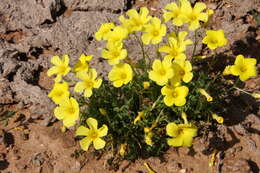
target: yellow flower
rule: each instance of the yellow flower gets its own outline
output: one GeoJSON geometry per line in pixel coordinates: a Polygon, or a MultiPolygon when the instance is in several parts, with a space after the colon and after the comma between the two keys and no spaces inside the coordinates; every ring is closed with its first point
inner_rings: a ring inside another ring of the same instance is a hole
{"type": "Polygon", "coordinates": [[[144,162],[144,165],[148,172],[149,173],[156,173],[156,172],[152,170],[152,168],[147,164],[149,163],[144,162]]]}
{"type": "Polygon", "coordinates": [[[174,75],[171,80],[172,84],[176,84],[180,82],[181,80],[185,82],[186,83],[190,82],[193,77],[192,69],[192,65],[191,65],[190,61],[186,60],[188,61],[177,59],[172,62],[172,66],[174,70],[174,75]]]}
{"type": "Polygon", "coordinates": [[[190,147],[192,144],[193,136],[194,138],[197,134],[197,127],[196,127],[191,124],[176,124],[172,122],[173,123],[169,123],[166,127],[166,131],[168,136],[174,137],[167,140],[168,145],[171,146],[175,147],[184,146],[190,147]]]}
{"type": "Polygon", "coordinates": [[[123,43],[119,42],[114,42],[116,43],[112,42],[114,43],[108,43],[107,45],[107,49],[103,49],[101,53],[102,53],[102,57],[106,59],[108,59],[108,63],[111,65],[115,65],[119,63],[120,61],[121,60],[126,58],[127,56],[127,51],[126,49],[122,49],[123,47],[123,43]]]}
{"type": "Polygon", "coordinates": [[[82,92],[84,89],[84,96],[86,97],[90,97],[92,94],[92,89],[95,88],[99,88],[101,86],[102,80],[103,79],[96,79],[97,75],[97,73],[95,69],[89,69],[89,72],[83,71],[77,73],[77,77],[83,81],[77,82],[77,83],[74,88],[74,91],[77,92],[82,92]]]}
{"type": "Polygon", "coordinates": [[[185,51],[186,50],[186,46],[191,45],[193,42],[189,39],[185,40],[185,39],[188,34],[188,33],[184,31],[180,31],[180,33],[179,31],[177,35],[175,32],[170,33],[170,37],[173,37],[176,41],[177,39],[177,43],[180,48],[185,51]]]}
{"type": "Polygon", "coordinates": [[[199,91],[202,95],[206,97],[207,101],[209,102],[213,101],[213,99],[205,90],[200,88],[199,91]]]}
{"type": "Polygon", "coordinates": [[[257,99],[260,99],[260,94],[258,93],[253,93],[251,94],[252,96],[253,97],[257,99]]]}
{"type": "Polygon", "coordinates": [[[124,157],[123,156],[125,155],[126,151],[127,143],[122,143],[124,144],[120,144],[120,148],[119,152],[120,156],[124,157]]]}
{"type": "Polygon", "coordinates": [[[145,133],[145,143],[148,145],[152,146],[153,144],[153,143],[152,139],[153,135],[152,131],[148,131],[150,132],[145,133]]]}
{"type": "Polygon", "coordinates": [[[224,118],[220,116],[218,116],[218,115],[214,113],[213,115],[212,113],[212,118],[216,120],[218,123],[223,124],[224,120],[224,118]]]}
{"type": "Polygon", "coordinates": [[[192,41],[190,39],[186,40],[185,39],[188,33],[186,32],[179,32],[177,36],[175,33],[171,33],[168,39],[168,44],[166,45],[164,45],[159,48],[159,52],[163,52],[169,54],[164,57],[171,60],[174,58],[175,59],[179,59],[183,60],[186,59],[184,52],[186,50],[186,46],[192,44],[192,41]]]}
{"type": "Polygon", "coordinates": [[[55,104],[59,104],[63,102],[68,96],[69,98],[70,93],[68,89],[69,87],[68,88],[68,83],[64,82],[62,83],[55,83],[53,88],[48,95],[48,97],[50,97],[53,101],[55,104]]]}
{"type": "Polygon", "coordinates": [[[124,38],[125,39],[128,35],[128,33],[127,29],[126,29],[121,26],[116,26],[112,31],[107,33],[105,38],[103,38],[109,42],[122,42],[124,38]]]}
{"type": "Polygon", "coordinates": [[[166,84],[167,84],[168,81],[174,74],[172,67],[172,63],[170,61],[164,60],[161,63],[161,61],[157,59],[155,60],[154,61],[152,67],[152,71],[149,72],[149,78],[154,81],[159,85],[162,86],[166,84]]]}
{"type": "Polygon", "coordinates": [[[69,72],[71,68],[69,66],[69,57],[68,55],[64,55],[61,60],[58,56],[53,56],[51,60],[51,62],[54,66],[55,67],[51,67],[48,71],[47,74],[49,77],[55,74],[56,74],[55,82],[60,82],[62,78],[62,76],[65,76],[68,72],[69,74],[69,72]]]}
{"type": "Polygon", "coordinates": [[[139,31],[143,30],[143,26],[147,24],[151,18],[151,16],[148,16],[149,12],[149,10],[145,7],[141,7],[139,14],[135,9],[131,9],[126,12],[126,13],[129,18],[130,19],[127,19],[122,16],[119,17],[120,22],[122,23],[123,27],[127,28],[128,32],[130,33],[135,31],[139,31]]]}
{"type": "Polygon", "coordinates": [[[184,14],[185,12],[183,6],[184,8],[183,4],[188,3],[187,0],[179,0],[180,4],[180,6],[179,6],[174,2],[167,4],[165,7],[166,10],[170,10],[168,11],[164,11],[163,17],[165,21],[166,22],[172,19],[172,24],[178,26],[182,26],[186,21],[186,16],[184,14]]]}
{"type": "Polygon", "coordinates": [[[165,95],[164,99],[164,103],[168,106],[172,106],[173,104],[177,106],[181,106],[185,105],[186,101],[186,96],[187,96],[189,91],[188,87],[184,86],[170,87],[172,86],[164,86],[161,90],[162,95],[165,95]]]}
{"type": "Polygon", "coordinates": [[[134,121],[135,126],[139,120],[140,121],[143,116],[144,116],[144,112],[138,112],[138,114],[136,118],[135,117],[134,121]]]}
{"type": "Polygon", "coordinates": [[[112,70],[109,72],[108,76],[109,80],[113,82],[113,86],[119,88],[117,87],[121,87],[124,84],[126,84],[130,82],[132,80],[133,76],[133,72],[131,66],[129,64],[121,63],[122,64],[118,64],[114,66],[113,66],[112,70]]]}
{"type": "Polygon", "coordinates": [[[153,17],[151,20],[151,24],[148,24],[144,26],[144,33],[141,38],[144,44],[148,45],[151,41],[152,44],[157,44],[161,42],[164,35],[165,37],[166,33],[166,25],[161,23],[160,19],[156,17],[153,17]]]}
{"type": "Polygon", "coordinates": [[[88,151],[88,149],[91,143],[93,142],[94,146],[95,149],[98,150],[104,148],[106,143],[101,137],[102,137],[106,136],[108,131],[108,127],[105,125],[98,129],[98,123],[96,119],[92,118],[88,118],[86,121],[87,124],[89,128],[82,126],[79,127],[76,131],[76,136],[87,136],[80,141],[80,145],[83,150],[88,151]]]}
{"type": "Polygon", "coordinates": [[[197,2],[194,7],[195,8],[192,8],[190,2],[186,0],[186,2],[182,4],[183,11],[185,12],[185,16],[186,18],[185,22],[188,22],[189,24],[189,30],[195,30],[199,28],[200,26],[200,21],[207,22],[208,20],[208,14],[206,12],[202,12],[205,8],[206,10],[206,6],[205,4],[201,2],[197,2]]]}
{"type": "Polygon", "coordinates": [[[150,86],[150,82],[146,81],[143,82],[143,87],[144,89],[148,89],[150,86]]]}
{"type": "Polygon", "coordinates": [[[230,71],[232,75],[239,76],[239,77],[241,81],[245,81],[249,78],[251,77],[255,77],[257,73],[256,70],[256,59],[252,58],[244,58],[244,56],[243,55],[239,55],[236,57],[235,64],[230,67],[230,71]]]}
{"type": "Polygon", "coordinates": [[[88,71],[89,67],[89,66],[88,62],[91,61],[92,57],[93,57],[93,55],[87,56],[85,54],[81,54],[81,55],[74,67],[74,71],[76,72],[83,71],[88,71]]]}
{"type": "Polygon", "coordinates": [[[230,75],[231,73],[230,68],[232,67],[229,65],[227,66],[226,66],[223,72],[223,75],[230,75]]]}
{"type": "Polygon", "coordinates": [[[96,40],[101,41],[99,40],[105,39],[106,41],[106,37],[109,32],[111,32],[112,29],[116,27],[115,26],[114,23],[105,23],[101,25],[99,29],[95,34],[95,36],[96,40]]]}
{"type": "Polygon", "coordinates": [[[70,98],[67,97],[67,98],[63,100],[64,101],[60,103],[59,106],[54,109],[54,113],[55,117],[59,120],[63,120],[63,125],[66,127],[70,127],[75,125],[76,121],[79,117],[79,106],[76,100],[73,98],[72,97],[70,98]]]}
{"type": "Polygon", "coordinates": [[[220,47],[225,46],[227,43],[227,39],[225,38],[224,31],[222,30],[215,30],[217,31],[212,30],[208,30],[206,31],[206,35],[203,39],[202,42],[208,46],[208,48],[212,50],[217,48],[220,47]]]}

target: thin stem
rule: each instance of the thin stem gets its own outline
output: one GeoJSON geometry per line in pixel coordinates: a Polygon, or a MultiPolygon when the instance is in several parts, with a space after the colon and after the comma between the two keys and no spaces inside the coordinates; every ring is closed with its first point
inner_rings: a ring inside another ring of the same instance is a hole
{"type": "Polygon", "coordinates": [[[144,46],[142,42],[134,32],[133,34],[138,42],[140,46],[142,51],[143,59],[145,59],[145,55],[144,46]]]}
{"type": "Polygon", "coordinates": [[[160,100],[162,96],[161,94],[153,104],[151,109],[149,110],[151,111],[155,108],[157,104],[160,100]]]}
{"type": "Polygon", "coordinates": [[[193,58],[194,58],[197,46],[197,30],[195,30],[194,37],[194,45],[193,49],[192,56],[191,60],[193,60],[193,58]]]}
{"type": "Polygon", "coordinates": [[[235,86],[232,88],[234,88],[246,94],[250,95],[252,94],[239,88],[235,86]]]}

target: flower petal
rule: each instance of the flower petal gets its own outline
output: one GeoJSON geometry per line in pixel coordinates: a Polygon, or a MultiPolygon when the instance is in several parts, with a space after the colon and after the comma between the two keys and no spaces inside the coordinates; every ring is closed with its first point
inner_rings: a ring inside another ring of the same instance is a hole
{"type": "Polygon", "coordinates": [[[85,97],[91,97],[92,93],[93,93],[92,90],[93,89],[85,89],[84,94],[85,97]]]}
{"type": "Polygon", "coordinates": [[[77,82],[74,88],[74,91],[78,93],[78,92],[82,92],[85,88],[84,82],[77,82]]]}
{"type": "Polygon", "coordinates": [[[104,148],[106,143],[103,139],[99,138],[98,138],[93,141],[94,147],[97,151],[98,150],[104,148]]]}
{"type": "Polygon", "coordinates": [[[54,113],[55,117],[59,120],[63,119],[65,114],[66,114],[66,111],[63,109],[65,108],[63,108],[59,106],[54,109],[54,113]]]}
{"type": "Polygon", "coordinates": [[[179,135],[179,136],[175,138],[171,138],[167,139],[167,142],[169,146],[177,147],[182,146],[183,142],[183,139],[181,135],[179,135]]]}
{"type": "Polygon", "coordinates": [[[60,56],[53,56],[51,59],[51,63],[54,65],[58,66],[62,64],[62,62],[59,57],[60,56]]]}
{"type": "Polygon", "coordinates": [[[88,151],[88,149],[92,141],[91,142],[90,138],[86,137],[84,138],[79,142],[81,147],[84,151],[88,151]]]}
{"type": "Polygon", "coordinates": [[[64,126],[69,128],[70,127],[74,126],[76,123],[77,118],[71,117],[67,117],[63,119],[63,124],[64,126]]]}
{"type": "Polygon", "coordinates": [[[98,133],[99,137],[101,137],[106,136],[108,131],[108,127],[105,125],[102,126],[102,127],[98,129],[98,133]]]}
{"type": "Polygon", "coordinates": [[[83,126],[82,126],[78,127],[78,129],[76,131],[76,136],[88,136],[89,129],[83,126]]]}
{"type": "Polygon", "coordinates": [[[174,123],[169,123],[166,127],[167,136],[168,135],[172,137],[175,137],[179,135],[179,130],[178,126],[174,123]]]}
{"type": "Polygon", "coordinates": [[[96,119],[89,117],[91,118],[88,118],[86,122],[87,122],[87,123],[91,130],[92,129],[97,129],[98,125],[98,123],[96,119]]]}
{"type": "Polygon", "coordinates": [[[55,67],[51,67],[47,72],[47,74],[49,77],[59,72],[59,71],[58,67],[54,66],[55,67]]]}
{"type": "Polygon", "coordinates": [[[164,103],[168,106],[170,107],[171,106],[174,104],[175,100],[172,96],[167,96],[167,94],[164,98],[164,103]]]}

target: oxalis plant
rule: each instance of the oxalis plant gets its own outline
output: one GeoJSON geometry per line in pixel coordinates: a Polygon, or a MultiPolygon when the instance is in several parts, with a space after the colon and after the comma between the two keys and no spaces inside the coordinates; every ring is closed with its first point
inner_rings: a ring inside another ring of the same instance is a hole
{"type": "Polygon", "coordinates": [[[54,87],[48,95],[57,106],[54,111],[55,117],[63,122],[63,130],[76,125],[76,135],[83,151],[87,151],[93,146],[95,150],[108,151],[112,153],[110,164],[125,159],[133,160],[142,156],[157,156],[164,153],[170,147],[190,147],[194,138],[198,135],[198,129],[204,123],[223,123],[224,119],[220,115],[224,114],[224,96],[234,89],[238,89],[259,99],[259,93],[249,93],[237,87],[237,82],[227,82],[225,75],[239,76],[238,82],[244,81],[257,75],[256,68],[256,58],[246,58],[242,55],[237,56],[233,65],[228,65],[222,72],[212,75],[209,70],[214,64],[217,56],[210,57],[208,61],[204,64],[204,68],[199,65],[206,57],[195,54],[199,44],[204,44],[208,49],[213,50],[226,45],[228,41],[225,37],[223,30],[214,30],[206,29],[213,14],[212,10],[208,9],[204,3],[198,2],[192,6],[188,0],[180,0],[166,5],[163,12],[163,21],[159,18],[150,16],[147,8],[143,7],[139,10],[131,9],[126,12],[126,16],[119,16],[120,26],[113,23],[103,23],[95,34],[95,39],[106,43],[106,47],[101,52],[101,56],[112,66],[107,78],[102,79],[94,67],[90,67],[89,63],[94,56],[82,54],[73,68],[69,67],[69,55],[64,55],[61,59],[57,56],[52,57],[51,62],[53,66],[48,71],[48,76],[56,75],[54,87]],[[140,46],[140,57],[135,60],[125,47],[126,39],[134,39],[140,46]],[[76,81],[69,81],[63,79],[71,70],[75,75],[76,81]],[[147,45],[152,45],[156,56],[151,57],[147,51],[147,45]],[[193,51],[191,56],[187,56],[185,52],[189,45],[193,51]],[[204,38],[200,40],[197,32],[200,27],[204,38]],[[73,86],[74,94],[68,91],[73,86]],[[169,22],[169,28],[163,22],[169,22]],[[180,30],[185,28],[188,32],[180,30]],[[191,39],[187,37],[193,35],[191,39]]]}

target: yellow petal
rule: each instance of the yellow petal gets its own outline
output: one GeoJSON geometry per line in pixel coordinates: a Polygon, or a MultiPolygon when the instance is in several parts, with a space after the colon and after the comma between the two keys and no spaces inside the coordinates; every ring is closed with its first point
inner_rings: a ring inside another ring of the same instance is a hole
{"type": "Polygon", "coordinates": [[[164,99],[163,99],[165,104],[170,107],[171,106],[173,105],[175,101],[173,97],[169,96],[165,96],[164,99]]]}
{"type": "Polygon", "coordinates": [[[150,43],[151,39],[152,39],[150,34],[146,33],[144,34],[143,34],[141,38],[144,44],[148,45],[150,43]]]}
{"type": "Polygon", "coordinates": [[[96,130],[98,126],[98,123],[96,119],[90,117],[90,119],[89,117],[86,121],[88,125],[90,128],[91,129],[95,129],[96,130]]]}
{"type": "Polygon", "coordinates": [[[74,126],[76,124],[76,120],[78,119],[71,117],[65,117],[63,120],[63,125],[68,128],[74,126]]]}
{"type": "Polygon", "coordinates": [[[108,131],[108,127],[105,125],[102,126],[102,127],[98,129],[98,133],[99,137],[101,137],[106,136],[108,131]]]}
{"type": "Polygon", "coordinates": [[[240,66],[244,65],[244,56],[243,55],[239,55],[236,57],[235,64],[236,65],[242,65],[240,66]]]}
{"type": "Polygon", "coordinates": [[[161,62],[161,61],[157,59],[155,60],[154,61],[152,67],[152,69],[157,69],[161,68],[162,63],[161,62]]]}
{"type": "Polygon", "coordinates": [[[67,66],[69,65],[69,57],[66,53],[64,56],[63,54],[62,60],[64,65],[67,66]]]}
{"type": "Polygon", "coordinates": [[[51,67],[47,72],[47,74],[49,77],[53,75],[58,73],[59,71],[58,67],[54,66],[55,67],[51,67]]]}
{"type": "Polygon", "coordinates": [[[177,106],[182,106],[186,104],[186,99],[182,97],[178,97],[180,98],[176,98],[174,104],[177,106]]]}
{"type": "Polygon", "coordinates": [[[100,87],[102,83],[102,79],[99,79],[95,81],[94,84],[94,88],[99,88],[100,87]]]}
{"type": "Polygon", "coordinates": [[[194,7],[194,11],[198,13],[199,13],[205,9],[206,9],[206,5],[204,3],[198,2],[197,2],[194,7]]]}
{"type": "Polygon", "coordinates": [[[51,63],[57,66],[61,65],[62,63],[62,62],[59,57],[60,56],[53,56],[51,59],[51,63]]]}
{"type": "Polygon", "coordinates": [[[98,150],[104,148],[106,143],[103,139],[99,138],[98,138],[93,141],[94,147],[97,151],[98,150]]]}
{"type": "Polygon", "coordinates": [[[78,127],[78,129],[76,131],[76,136],[88,136],[89,129],[83,126],[82,126],[78,127]]]}
{"type": "Polygon", "coordinates": [[[166,131],[168,136],[175,137],[179,135],[179,130],[178,126],[174,123],[169,123],[166,127],[166,131]]]}
{"type": "Polygon", "coordinates": [[[85,88],[84,82],[77,82],[74,88],[74,91],[77,92],[82,92],[85,88]]]}
{"type": "Polygon", "coordinates": [[[84,94],[85,97],[91,97],[92,93],[93,93],[92,90],[93,89],[85,89],[84,94]]]}
{"type": "Polygon", "coordinates": [[[54,109],[54,113],[55,117],[59,120],[63,119],[65,114],[66,114],[66,111],[63,109],[65,108],[63,108],[59,106],[54,109]]]}
{"type": "Polygon", "coordinates": [[[88,149],[92,141],[91,142],[90,138],[87,137],[83,138],[81,141],[80,139],[80,143],[79,141],[81,147],[84,151],[88,151],[88,149]]]}
{"type": "Polygon", "coordinates": [[[171,95],[172,91],[168,86],[165,86],[161,88],[161,91],[162,95],[171,95]]]}
{"type": "Polygon", "coordinates": [[[123,85],[123,81],[119,80],[118,80],[114,82],[113,81],[113,86],[117,88],[122,86],[123,85]]]}
{"type": "Polygon", "coordinates": [[[179,136],[175,138],[171,138],[167,139],[167,142],[169,146],[177,147],[182,146],[183,142],[183,140],[181,136],[179,134],[179,136]]]}

